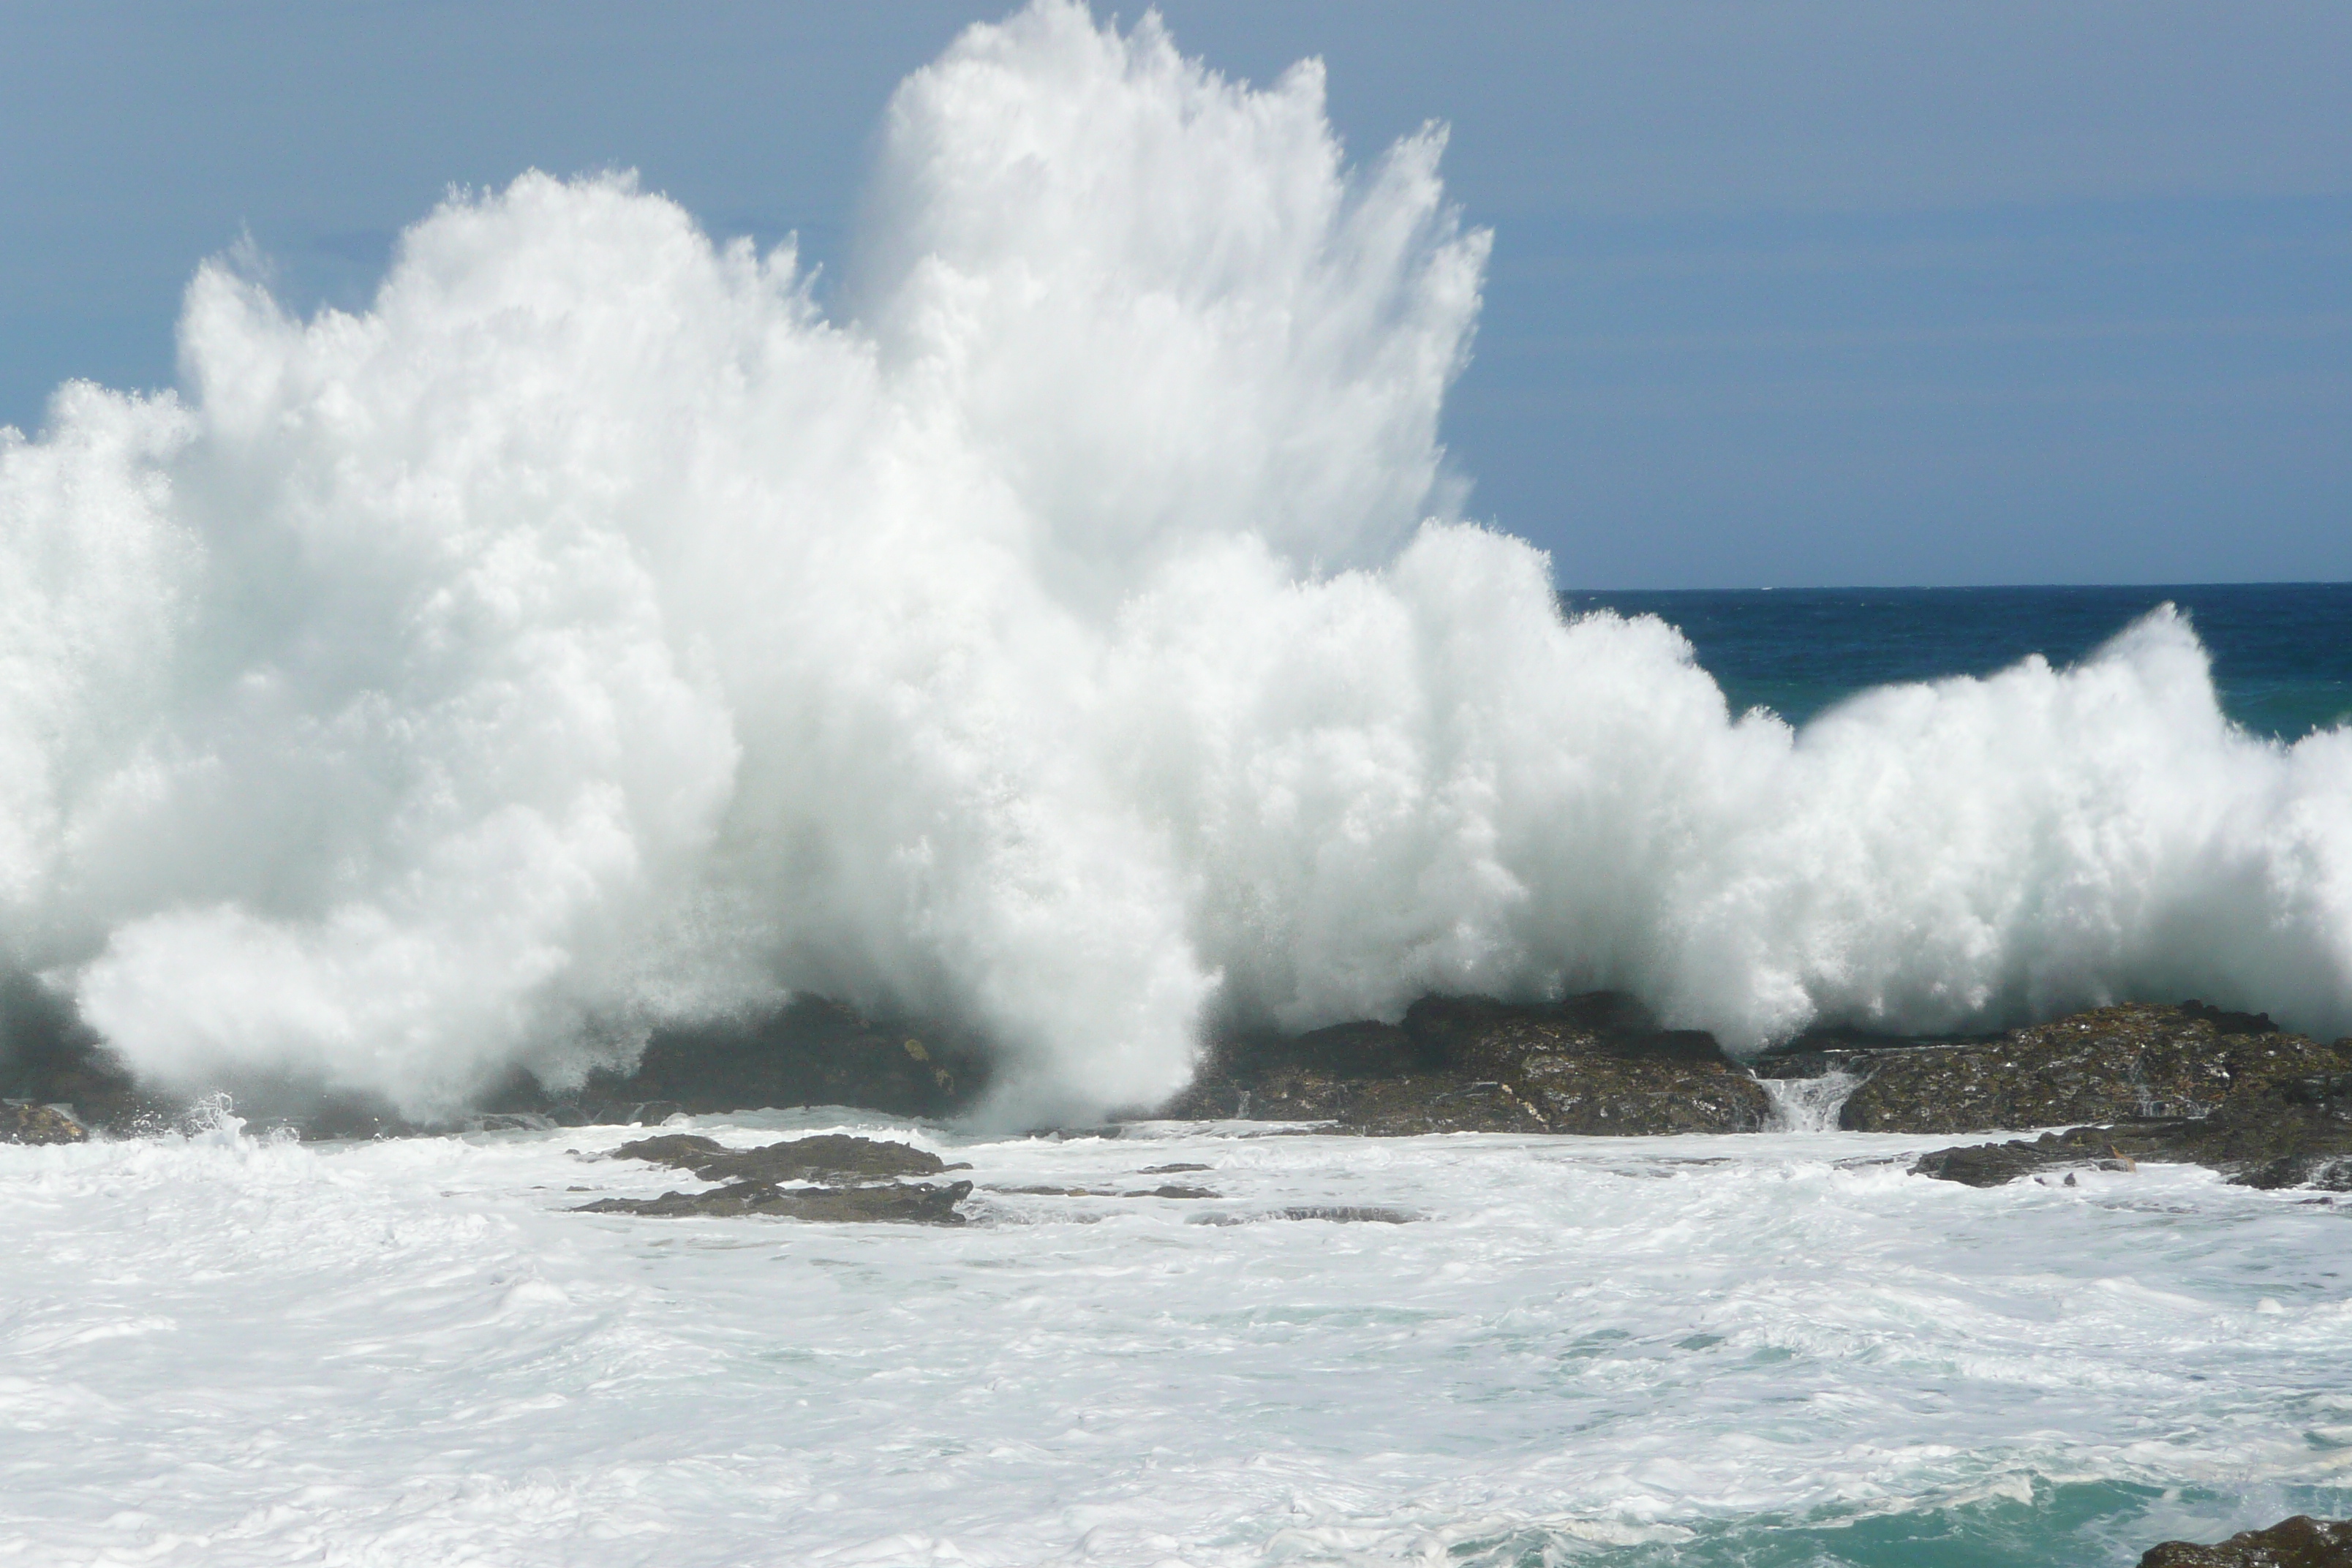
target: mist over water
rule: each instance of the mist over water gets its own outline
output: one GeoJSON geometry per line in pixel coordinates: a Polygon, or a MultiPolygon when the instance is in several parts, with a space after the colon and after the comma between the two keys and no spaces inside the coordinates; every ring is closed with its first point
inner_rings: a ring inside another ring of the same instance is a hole
{"type": "Polygon", "coordinates": [[[1434,130],[1351,167],[1330,132],[1316,64],[1255,89],[1189,62],[1151,18],[1126,33],[1044,0],[909,78],[889,107],[858,270],[824,310],[792,253],[714,243],[678,206],[623,179],[524,176],[501,192],[457,196],[409,231],[372,308],[294,319],[235,258],[199,271],[183,316],[184,395],[62,388],[37,437],[0,431],[0,943],[14,968],[47,976],[139,1071],[171,1085],[270,1071],[441,1110],[520,1063],[557,1080],[630,1057],[648,1029],[814,992],[957,1022],[999,1051],[1000,1116],[1076,1116],[1153,1101],[1183,1084],[1204,1027],[1391,1016],[1430,989],[1527,995],[1617,985],[1743,1049],[1824,1020],[1927,1031],[1980,1026],[2122,996],[2197,994],[2326,1033],[2352,1030],[2352,730],[2257,740],[2225,718],[2192,627],[2160,609],[2080,664],[1870,691],[1795,731],[1768,714],[1734,715],[1678,632],[1654,618],[1563,617],[1543,553],[1470,521],[1437,437],[1444,394],[1469,353],[1487,239],[1445,205],[1434,130]]]}

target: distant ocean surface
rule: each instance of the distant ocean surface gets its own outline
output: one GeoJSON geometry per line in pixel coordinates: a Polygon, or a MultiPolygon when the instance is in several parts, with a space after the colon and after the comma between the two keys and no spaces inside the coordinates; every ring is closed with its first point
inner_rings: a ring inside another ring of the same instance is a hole
{"type": "Polygon", "coordinates": [[[1835,588],[1563,593],[1562,604],[1572,615],[1607,607],[1627,616],[1654,615],[1682,629],[1737,712],[1763,706],[1798,725],[1859,690],[1876,685],[1990,674],[2038,652],[2059,667],[2076,662],[2156,605],[2169,602],[2187,612],[2212,658],[2215,679],[2226,712],[2250,731],[2290,741],[2352,717],[2352,584],[1935,588],[1835,588]]]}

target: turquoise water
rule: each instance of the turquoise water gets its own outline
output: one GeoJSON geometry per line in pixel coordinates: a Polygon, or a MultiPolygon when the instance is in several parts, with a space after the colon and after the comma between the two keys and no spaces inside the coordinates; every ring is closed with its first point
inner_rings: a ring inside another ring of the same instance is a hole
{"type": "Polygon", "coordinates": [[[2352,717],[2352,584],[1570,592],[1561,598],[1571,614],[1606,607],[1626,615],[1654,614],[1683,629],[1737,710],[1763,706],[1799,724],[1855,690],[1889,682],[1987,674],[2037,653],[2062,666],[2078,660],[2149,610],[2168,601],[2187,611],[2212,657],[2216,684],[2226,712],[2250,731],[2288,740],[2352,717]]]}

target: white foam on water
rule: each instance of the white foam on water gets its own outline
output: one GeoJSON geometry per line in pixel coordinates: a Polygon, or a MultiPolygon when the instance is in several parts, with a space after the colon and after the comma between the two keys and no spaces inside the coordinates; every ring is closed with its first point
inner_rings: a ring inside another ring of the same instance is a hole
{"type": "Polygon", "coordinates": [[[1680,635],[1654,619],[1562,618],[1541,552],[1467,521],[1438,438],[1444,393],[1468,353],[1488,240],[1445,205],[1434,129],[1351,167],[1326,121],[1319,66],[1251,88],[1184,59],[1155,19],[1122,33],[1064,0],[1041,0],[1000,26],[974,28],[892,100],[860,266],[828,314],[793,255],[719,242],[627,176],[522,179],[451,200],[411,229],[370,306],[296,319],[234,258],[201,269],[181,325],[184,391],[145,397],[69,384],[35,438],[0,431],[0,962],[47,975],[142,1074],[188,1089],[270,1072],[445,1112],[520,1062],[560,1082],[633,1054],[653,1024],[703,1019],[802,989],[965,1026],[1000,1053],[998,1118],[1084,1118],[1175,1089],[1211,1017],[1299,1027],[1397,1012],[1430,989],[1528,996],[1614,985],[1744,1051],[1819,1020],[1947,1032],[2127,996],[2200,995],[2323,1031],[2352,1030],[2352,731],[2272,744],[2228,723],[2189,623],[2162,609],[2082,663],[1871,692],[1796,732],[1768,714],[1733,715],[1680,635]]]}
{"type": "MultiPolygon", "coordinates": [[[[1601,1545],[1668,1547],[1771,1526],[2011,1502],[2031,1523],[2052,1485],[2110,1485],[2125,1514],[2189,1488],[2161,1532],[2235,1529],[2288,1494],[2346,1502],[2344,1213],[2171,1166],[1980,1191],[1902,1173],[1916,1142],[1845,1133],[1652,1140],[1262,1137],[1162,1124],[1119,1140],[956,1141],[878,1121],[777,1115],[697,1126],[736,1144],[828,1126],[918,1139],[974,1165],[973,1224],[961,1230],[580,1215],[572,1205],[695,1184],[677,1172],[588,1157],[642,1133],[611,1128],[320,1147],[220,1134],[0,1152],[0,1247],[15,1261],[0,1291],[0,1557],[18,1562],[269,1563],[1215,1564],[1561,1561],[1601,1545]],[[1134,1191],[1197,1183],[1215,1198],[1063,1197],[999,1191],[1029,1184],[1134,1191]],[[1283,1219],[1313,1208],[1415,1212],[1411,1224],[1283,1219]]],[[[2049,1514],[2050,1562],[2105,1562],[2104,1548],[2049,1514]]]]}
{"type": "Polygon", "coordinates": [[[1775,1130],[1794,1132],[1818,1132],[1836,1130],[1842,1107],[1864,1080],[1864,1077],[1835,1068],[1818,1076],[1800,1079],[1763,1078],[1759,1079],[1769,1102],[1775,1130]]]}

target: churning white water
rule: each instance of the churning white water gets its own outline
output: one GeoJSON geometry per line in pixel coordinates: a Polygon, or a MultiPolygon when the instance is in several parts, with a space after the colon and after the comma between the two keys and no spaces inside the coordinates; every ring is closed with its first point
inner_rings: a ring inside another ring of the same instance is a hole
{"type": "Polygon", "coordinates": [[[1864,1079],[1860,1076],[1837,1068],[1809,1078],[1765,1078],[1759,1080],[1770,1104],[1773,1125],[1781,1131],[1817,1132],[1835,1130],[1843,1104],[1864,1079]]]}
{"type": "MultiPolygon", "coordinates": [[[[571,1205],[690,1183],[674,1172],[590,1157],[637,1134],[614,1128],[332,1146],[252,1140],[226,1124],[194,1137],[0,1152],[0,1248],[14,1263],[0,1310],[0,1562],[178,1564],[1609,1564],[1643,1568],[2127,1564],[2158,1538],[2218,1536],[2302,1509],[2352,1512],[2352,1394],[2342,1364],[2352,1320],[2352,1211],[2157,1165],[1983,1192],[1902,1173],[1918,1142],[1854,1134],[1626,1140],[1245,1136],[1169,1124],[1069,1142],[919,1139],[974,1165],[973,1224],[961,1230],[577,1215],[571,1205]],[[1034,1185],[1133,1193],[1173,1181],[1214,1198],[1055,1196],[994,1190],[1034,1185]],[[1409,1223],[1284,1218],[1313,1210],[1417,1214],[1409,1223]]],[[[780,1115],[698,1127],[737,1143],[840,1122],[780,1115]]]]}
{"type": "Polygon", "coordinates": [[[1328,125],[1317,65],[1256,89],[1188,62],[1151,18],[1121,34],[1066,0],[1041,0],[911,77],[890,103],[859,270],[821,308],[793,253],[721,242],[626,177],[548,178],[454,198],[408,231],[372,306],[295,320],[234,259],[205,266],[187,291],[179,394],[64,387],[37,437],[0,430],[0,959],[58,985],[136,1068],[167,1084],[268,1070],[440,1110],[518,1062],[558,1079],[632,1054],[647,1028],[803,990],[954,1020],[994,1042],[1004,1116],[1085,1116],[1175,1089],[1210,1018],[1306,1026],[1395,1013],[1430,989],[1527,994],[1615,985],[1743,1050],[1820,1019],[1949,1030],[2134,994],[2197,994],[2330,1032],[2352,1028],[2352,731],[2270,744],[2225,721],[2191,628],[2159,611],[2086,663],[1874,692],[1795,732],[1769,714],[1733,715],[1679,635],[1655,620],[1562,619],[1544,554],[1469,521],[1438,438],[1443,395],[1469,353],[1487,241],[1445,205],[1434,129],[1350,167],[1328,125]]]}

